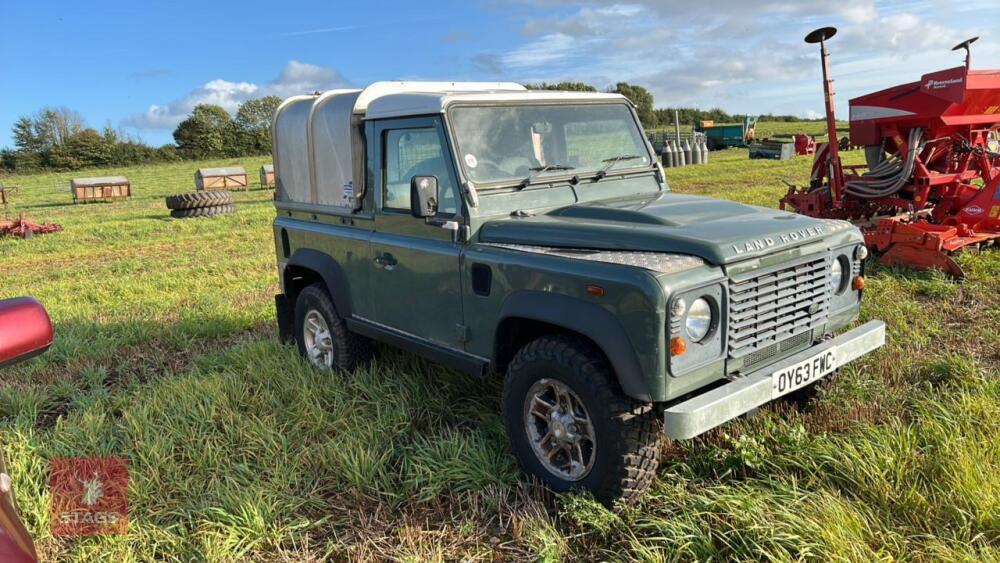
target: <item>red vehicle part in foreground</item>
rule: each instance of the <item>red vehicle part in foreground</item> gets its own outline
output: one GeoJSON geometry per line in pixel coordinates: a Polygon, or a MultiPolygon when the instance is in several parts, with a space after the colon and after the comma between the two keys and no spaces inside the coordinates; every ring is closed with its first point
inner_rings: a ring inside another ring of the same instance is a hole
{"type": "MultiPolygon", "coordinates": [[[[35,299],[25,298],[0,300],[0,366],[8,365],[44,352],[52,342],[53,332],[50,320],[44,308],[35,299]]],[[[10,477],[7,473],[2,455],[0,455],[0,563],[33,563],[38,560],[32,539],[18,516],[17,506],[14,496],[10,477]]]]}
{"type": "Polygon", "coordinates": [[[816,145],[814,137],[810,135],[800,134],[796,134],[794,137],[794,142],[796,155],[807,155],[814,154],[816,150],[816,145]]]}
{"type": "MultiPolygon", "coordinates": [[[[941,269],[960,279],[964,273],[950,255],[962,249],[976,250],[1000,241],[1000,154],[995,138],[1000,127],[1000,70],[974,71],[969,68],[968,46],[976,39],[967,40],[954,48],[967,50],[966,65],[923,75],[920,81],[901,85],[850,100],[850,144],[864,146],[867,166],[842,166],[836,147],[823,143],[816,152],[809,187],[791,188],[780,203],[808,216],[852,220],[861,224],[868,246],[880,254],[883,264],[941,269]]],[[[825,27],[808,34],[806,42],[821,44],[829,138],[835,138],[832,81],[827,78],[828,63],[825,43],[837,30],[825,27]]]]}
{"type": "Polygon", "coordinates": [[[41,354],[48,348],[52,341],[53,333],[50,319],[44,308],[32,298],[18,298],[0,301],[0,367],[41,354]]]}

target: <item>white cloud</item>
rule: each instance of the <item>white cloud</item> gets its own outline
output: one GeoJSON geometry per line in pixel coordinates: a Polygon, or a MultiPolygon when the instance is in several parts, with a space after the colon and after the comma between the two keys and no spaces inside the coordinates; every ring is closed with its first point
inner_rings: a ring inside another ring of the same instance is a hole
{"type": "Polygon", "coordinates": [[[543,36],[539,39],[514,50],[499,58],[499,62],[504,66],[515,69],[536,67],[564,60],[569,56],[576,52],[580,45],[580,41],[561,32],[543,36]]]}
{"type": "MultiPolygon", "coordinates": [[[[802,43],[806,33],[821,26],[838,25],[841,33],[829,42],[836,79],[843,69],[845,80],[838,80],[839,103],[865,92],[919,79],[920,74],[960,63],[960,58],[947,49],[965,37],[939,15],[943,9],[932,2],[905,0],[842,0],[835,2],[804,2],[800,0],[700,0],[684,2],[673,0],[628,0],[610,5],[598,0],[531,0],[536,15],[522,22],[522,42],[508,50],[474,54],[473,60],[494,77],[532,82],[583,81],[602,88],[623,80],[648,87],[659,105],[721,106],[731,110],[805,114],[821,110],[818,48],[802,43]]],[[[974,54],[993,52],[993,45],[982,41],[974,54]]]]}
{"type": "Polygon", "coordinates": [[[347,82],[335,69],[313,65],[292,60],[286,64],[277,77],[267,82],[262,86],[249,82],[233,82],[222,79],[212,80],[196,88],[182,98],[163,104],[153,104],[145,112],[132,115],[123,120],[123,124],[145,130],[161,129],[166,130],[173,129],[181,121],[187,117],[195,106],[201,104],[215,104],[234,114],[241,103],[251,98],[272,95],[282,97],[345,86],[347,82]]]}
{"type": "Polygon", "coordinates": [[[263,86],[263,95],[275,95],[283,97],[315,91],[343,87],[348,83],[336,69],[299,62],[295,60],[290,60],[277,77],[263,86]]]}

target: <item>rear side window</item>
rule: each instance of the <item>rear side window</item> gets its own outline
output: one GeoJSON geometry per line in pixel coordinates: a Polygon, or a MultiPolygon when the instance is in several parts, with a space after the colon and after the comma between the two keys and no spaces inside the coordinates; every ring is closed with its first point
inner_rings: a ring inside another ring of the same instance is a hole
{"type": "Polygon", "coordinates": [[[438,131],[434,127],[422,128],[389,130],[384,133],[384,157],[383,208],[407,212],[410,212],[410,181],[413,176],[434,176],[438,178],[440,195],[439,214],[452,215],[457,212],[457,186],[450,171],[451,167],[443,149],[438,131]]]}

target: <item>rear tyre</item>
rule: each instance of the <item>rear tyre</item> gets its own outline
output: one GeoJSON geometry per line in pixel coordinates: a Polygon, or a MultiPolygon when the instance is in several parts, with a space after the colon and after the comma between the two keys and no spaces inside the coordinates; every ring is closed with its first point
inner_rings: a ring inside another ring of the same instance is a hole
{"type": "Polygon", "coordinates": [[[348,371],[352,371],[371,357],[371,345],[369,340],[348,330],[346,324],[336,311],[334,304],[322,284],[317,283],[307,287],[300,292],[296,301],[294,313],[294,333],[299,353],[316,366],[321,368],[348,371]]]}
{"type": "Polygon", "coordinates": [[[236,209],[233,204],[204,207],[188,209],[176,209],[171,211],[171,217],[176,218],[187,218],[208,217],[225,214],[234,213],[236,209]]]}
{"type": "Polygon", "coordinates": [[[601,502],[608,505],[619,499],[633,501],[648,489],[655,476],[662,437],[662,425],[653,405],[632,400],[621,391],[603,354],[587,341],[570,336],[557,335],[540,338],[524,346],[515,356],[507,369],[503,397],[503,416],[514,454],[525,471],[539,478],[557,492],[578,489],[588,490],[601,502]]]}
{"type": "Polygon", "coordinates": [[[225,191],[200,191],[188,193],[172,195],[165,198],[165,202],[168,209],[174,210],[183,209],[190,209],[228,205],[234,202],[231,192],[225,191]]]}

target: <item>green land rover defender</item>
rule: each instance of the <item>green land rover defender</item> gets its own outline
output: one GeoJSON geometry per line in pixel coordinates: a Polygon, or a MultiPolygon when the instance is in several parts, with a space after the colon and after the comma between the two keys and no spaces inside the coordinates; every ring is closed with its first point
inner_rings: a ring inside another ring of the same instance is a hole
{"type": "Polygon", "coordinates": [[[605,502],[634,498],[652,483],[663,438],[689,439],[782,396],[807,394],[840,367],[884,344],[885,325],[877,320],[843,331],[858,319],[866,251],[860,231],[845,221],[822,220],[728,201],[671,193],[630,101],[617,94],[530,91],[511,83],[379,82],[361,90],[338,90],[287,99],[276,112],[272,133],[277,190],[274,229],[281,294],[275,298],[281,337],[317,366],[349,372],[369,357],[372,340],[392,344],[478,377],[503,376],[503,417],[514,454],[524,469],[558,491],[581,487],[605,502]]]}

